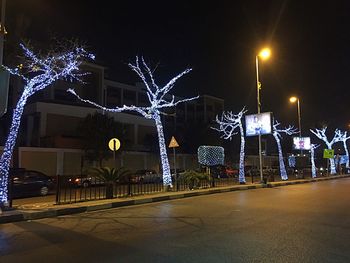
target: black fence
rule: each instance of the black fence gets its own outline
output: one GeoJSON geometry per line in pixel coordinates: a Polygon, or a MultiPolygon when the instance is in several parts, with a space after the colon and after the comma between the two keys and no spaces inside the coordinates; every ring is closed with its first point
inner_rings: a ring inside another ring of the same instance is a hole
{"type": "MultiPolygon", "coordinates": [[[[74,178],[70,176],[57,176],[56,204],[63,204],[111,198],[118,198],[132,196],[142,195],[160,192],[165,190],[162,182],[130,182],[116,183],[112,185],[108,185],[103,181],[97,178],[82,177],[74,178]]],[[[238,184],[237,178],[213,178],[209,180],[201,180],[193,182],[182,179],[177,179],[173,178],[173,187],[170,191],[181,191],[195,189],[201,189],[213,187],[220,187],[238,184]]]]}
{"type": "MultiPolygon", "coordinates": [[[[130,182],[117,183],[110,185],[106,185],[105,182],[97,178],[81,177],[75,178],[71,176],[57,176],[56,195],[56,203],[61,204],[72,203],[110,198],[120,198],[124,197],[142,195],[161,192],[165,190],[162,182],[145,182],[141,181],[137,182],[130,181],[130,182]]],[[[193,182],[179,178],[173,178],[173,188],[169,191],[182,191],[194,189],[202,189],[206,188],[231,186],[239,184],[237,177],[229,178],[210,178],[210,180],[201,180],[193,182]]],[[[298,173],[289,173],[288,176],[289,180],[307,179],[311,178],[311,171],[305,170],[298,173]]],[[[278,171],[272,171],[268,174],[264,174],[264,177],[267,182],[282,181],[278,171]]],[[[246,183],[261,183],[261,178],[259,174],[246,175],[246,183]]],[[[317,174],[317,177],[329,176],[326,174],[317,174]]]]}

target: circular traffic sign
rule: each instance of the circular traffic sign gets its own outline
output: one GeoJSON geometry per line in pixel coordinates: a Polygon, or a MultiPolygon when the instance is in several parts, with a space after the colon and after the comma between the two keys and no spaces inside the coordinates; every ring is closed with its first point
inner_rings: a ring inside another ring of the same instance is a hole
{"type": "Polygon", "coordinates": [[[121,144],[119,140],[117,138],[113,138],[109,141],[108,145],[110,150],[115,151],[116,151],[120,148],[121,144]]]}

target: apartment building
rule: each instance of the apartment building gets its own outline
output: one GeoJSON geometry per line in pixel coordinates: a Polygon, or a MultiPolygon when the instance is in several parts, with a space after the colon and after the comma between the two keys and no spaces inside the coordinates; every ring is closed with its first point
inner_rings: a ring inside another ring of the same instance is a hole
{"type": "MultiPolygon", "coordinates": [[[[69,88],[73,88],[83,97],[110,108],[117,106],[127,105],[148,106],[148,99],[144,85],[140,82],[133,85],[126,84],[118,82],[105,78],[105,68],[95,64],[85,63],[82,68],[90,73],[85,80],[86,84],[75,83],[73,84],[61,81],[56,83],[51,87],[32,97],[26,107],[22,124],[22,128],[21,145],[26,146],[61,148],[80,148],[79,136],[77,129],[80,122],[89,114],[93,114],[97,109],[87,104],[80,102],[72,95],[65,91],[69,88]]],[[[183,125],[187,122],[211,122],[215,117],[215,115],[221,113],[224,108],[224,100],[219,98],[207,95],[202,95],[196,100],[181,104],[173,109],[169,109],[163,117],[164,122],[164,126],[170,127],[174,129],[183,125]]],[[[156,136],[156,129],[152,120],[146,119],[134,112],[124,112],[120,113],[105,113],[114,118],[117,122],[122,123],[123,128],[126,132],[126,138],[129,142],[129,150],[138,151],[147,151],[145,144],[145,138],[152,136],[156,136]]]]}

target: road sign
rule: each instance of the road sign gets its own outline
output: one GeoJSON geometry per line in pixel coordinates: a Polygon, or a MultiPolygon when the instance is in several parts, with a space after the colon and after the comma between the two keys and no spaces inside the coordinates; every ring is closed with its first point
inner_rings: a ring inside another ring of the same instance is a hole
{"type": "Polygon", "coordinates": [[[116,151],[120,148],[121,144],[119,140],[117,138],[113,138],[109,141],[108,145],[110,150],[115,151],[116,151]]]}
{"type": "Polygon", "coordinates": [[[173,135],[169,144],[169,148],[179,147],[179,145],[176,140],[174,136],[173,135]]]}
{"type": "Polygon", "coordinates": [[[334,158],[334,149],[324,149],[323,156],[323,158],[328,159],[334,158]]]}

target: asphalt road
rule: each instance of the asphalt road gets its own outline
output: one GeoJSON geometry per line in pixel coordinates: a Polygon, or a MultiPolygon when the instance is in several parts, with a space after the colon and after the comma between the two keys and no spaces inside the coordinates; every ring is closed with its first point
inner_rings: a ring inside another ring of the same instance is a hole
{"type": "Polygon", "coordinates": [[[74,262],[224,262],[350,262],[350,178],[267,189],[231,192],[135,206],[34,221],[0,225],[0,262],[8,263],[15,262],[59,262],[63,263],[74,262]]]}

